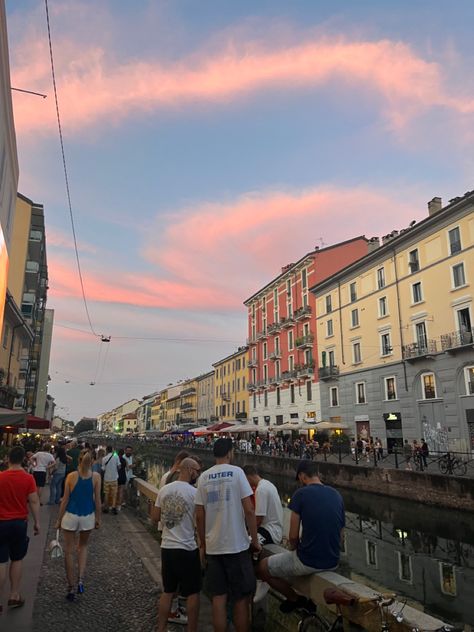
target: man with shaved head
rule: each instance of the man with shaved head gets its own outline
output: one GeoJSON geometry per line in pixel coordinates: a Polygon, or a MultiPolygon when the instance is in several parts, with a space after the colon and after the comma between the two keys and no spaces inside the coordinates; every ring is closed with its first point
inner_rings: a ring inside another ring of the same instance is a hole
{"type": "Polygon", "coordinates": [[[163,592],[159,604],[158,632],[166,632],[173,596],[177,592],[187,599],[187,623],[189,632],[198,632],[199,596],[201,588],[201,568],[199,551],[195,534],[195,498],[197,491],[194,485],[200,473],[200,464],[192,458],[184,457],[179,464],[179,475],[177,480],[166,484],[158,493],[153,517],[154,521],[161,521],[162,529],[161,551],[163,592]]]}

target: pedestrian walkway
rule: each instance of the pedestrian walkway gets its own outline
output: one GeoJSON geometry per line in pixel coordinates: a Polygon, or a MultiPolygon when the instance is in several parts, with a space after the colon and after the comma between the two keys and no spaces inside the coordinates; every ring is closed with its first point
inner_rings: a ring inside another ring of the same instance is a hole
{"type": "MultiPolygon", "coordinates": [[[[158,542],[127,508],[118,515],[104,515],[101,528],[91,535],[87,573],[85,580],[86,591],[72,603],[65,601],[66,583],[63,559],[51,560],[48,553],[48,545],[55,535],[54,524],[57,508],[44,505],[41,509],[41,534],[37,537],[30,536],[30,548],[25,562],[22,585],[22,593],[26,599],[25,606],[21,609],[5,612],[0,617],[0,630],[11,630],[15,632],[47,632],[53,628],[56,632],[81,632],[95,629],[120,631],[149,632],[156,630],[157,606],[161,583],[160,550],[158,542]]],[[[212,631],[209,601],[202,597],[200,632],[212,631]]],[[[174,632],[186,630],[186,626],[169,624],[168,629],[174,632]]]]}

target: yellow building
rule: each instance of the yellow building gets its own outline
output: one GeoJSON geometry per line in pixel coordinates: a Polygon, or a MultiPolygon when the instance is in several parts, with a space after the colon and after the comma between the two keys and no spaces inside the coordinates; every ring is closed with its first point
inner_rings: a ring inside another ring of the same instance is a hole
{"type": "Polygon", "coordinates": [[[422,221],[385,236],[381,247],[312,289],[317,298],[316,325],[319,353],[319,375],[323,417],[346,423],[353,435],[363,438],[380,437],[390,451],[407,440],[426,438],[431,450],[474,449],[474,375],[472,287],[474,280],[474,193],[469,193],[443,208],[440,197],[429,202],[429,216],[422,221]]]}
{"type": "Polygon", "coordinates": [[[244,346],[239,348],[235,353],[213,364],[214,369],[215,407],[216,417],[221,421],[226,421],[240,419],[247,419],[249,402],[247,386],[248,364],[248,347],[244,346]]]}

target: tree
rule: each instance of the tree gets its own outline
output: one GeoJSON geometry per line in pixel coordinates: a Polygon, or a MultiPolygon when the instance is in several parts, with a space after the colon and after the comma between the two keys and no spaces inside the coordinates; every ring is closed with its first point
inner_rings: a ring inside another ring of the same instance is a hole
{"type": "Polygon", "coordinates": [[[87,431],[94,430],[96,427],[96,420],[89,418],[83,418],[74,426],[74,434],[77,435],[87,431]]]}

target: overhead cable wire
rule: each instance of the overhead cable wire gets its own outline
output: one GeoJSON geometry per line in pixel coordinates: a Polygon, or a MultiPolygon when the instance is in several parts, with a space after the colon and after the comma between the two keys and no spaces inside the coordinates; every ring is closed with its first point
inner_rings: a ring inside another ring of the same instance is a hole
{"type": "Polygon", "coordinates": [[[84,285],[76,235],[75,223],[71,199],[69,181],[62,129],[56,80],[54,58],[53,53],[51,32],[49,12],[48,0],[45,0],[45,5],[47,28],[51,69],[52,80],[55,103],[58,128],[61,152],[65,182],[68,204],[77,267],[83,301],[88,323],[91,331],[94,336],[98,336],[93,326],[89,311],[84,285]]]}

